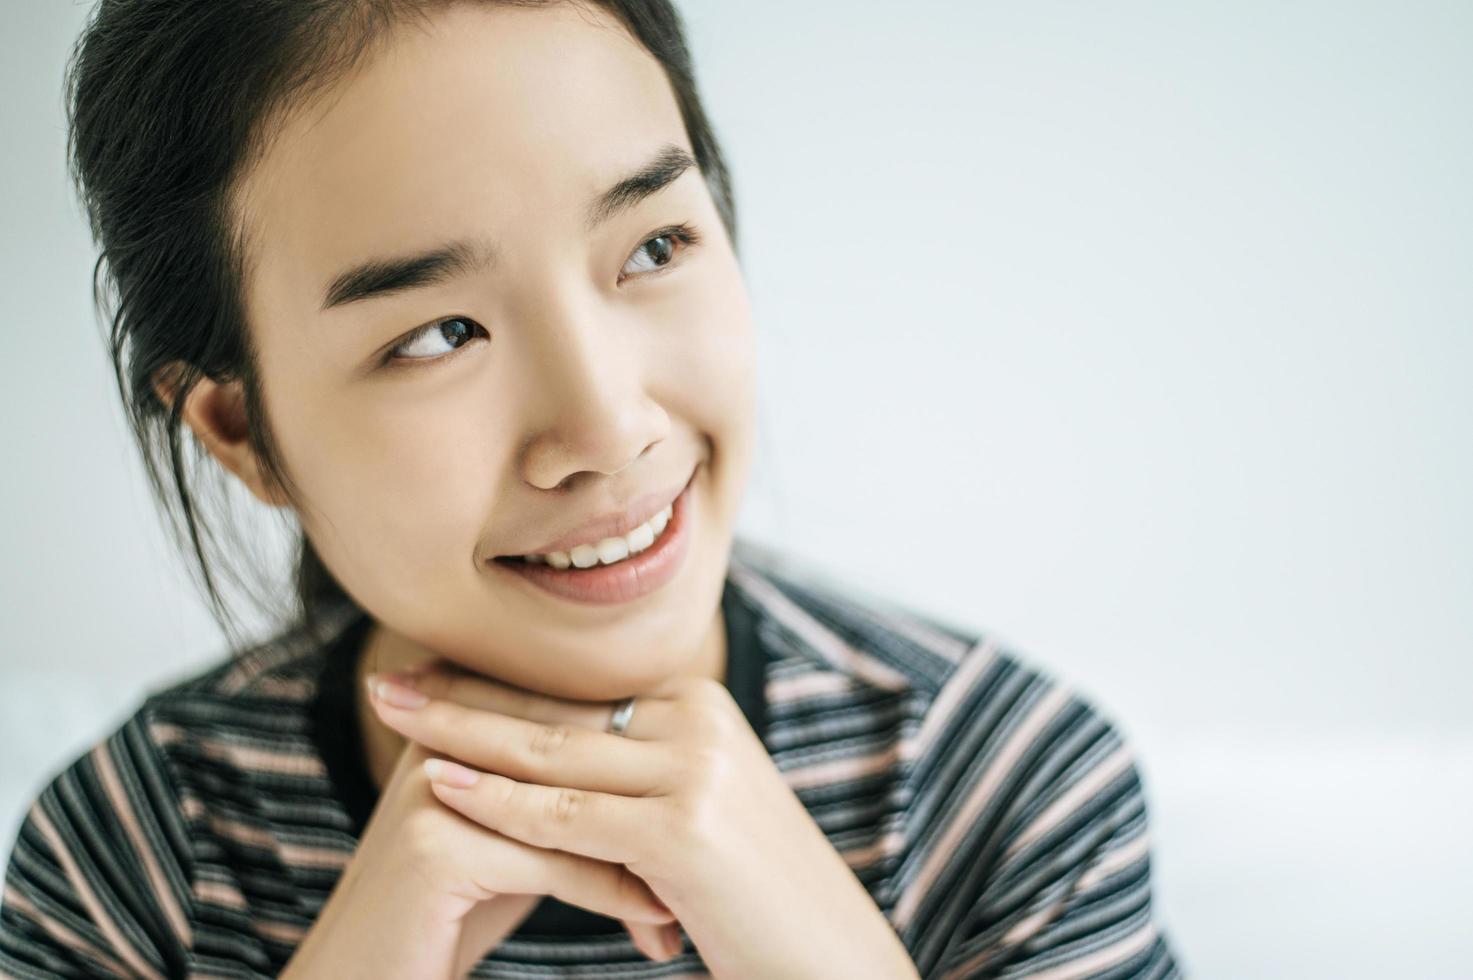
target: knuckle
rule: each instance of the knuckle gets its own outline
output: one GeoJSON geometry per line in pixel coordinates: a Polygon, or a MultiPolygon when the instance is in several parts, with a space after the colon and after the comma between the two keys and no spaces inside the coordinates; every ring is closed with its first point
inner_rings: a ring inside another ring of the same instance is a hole
{"type": "Polygon", "coordinates": [[[550,756],[563,748],[572,736],[571,730],[568,726],[559,724],[538,724],[532,729],[528,741],[531,755],[541,757],[550,756]]]}
{"type": "Polygon", "coordinates": [[[520,790],[521,784],[514,780],[499,777],[488,779],[484,775],[480,781],[483,784],[489,784],[485,790],[494,800],[494,804],[498,807],[510,807],[520,790]]]}
{"type": "Polygon", "coordinates": [[[585,794],[575,789],[563,787],[557,789],[549,798],[546,809],[548,819],[559,824],[566,824],[572,822],[581,812],[586,803],[585,794]]]}

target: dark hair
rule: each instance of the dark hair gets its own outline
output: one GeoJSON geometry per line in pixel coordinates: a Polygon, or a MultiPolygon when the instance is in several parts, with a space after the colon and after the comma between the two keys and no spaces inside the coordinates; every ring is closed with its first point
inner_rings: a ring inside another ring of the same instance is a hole
{"type": "MultiPolygon", "coordinates": [[[[241,382],[250,443],[262,464],[262,477],[297,508],[305,504],[285,470],[263,408],[257,358],[248,332],[242,300],[245,248],[231,217],[231,190],[264,151],[292,107],[346,75],[397,23],[426,16],[452,0],[100,0],[66,65],[69,164],[100,252],[93,274],[94,301],[110,330],[108,342],[125,410],[162,515],[217,623],[237,653],[244,644],[220,585],[228,579],[262,606],[270,581],[255,568],[255,582],[232,563],[258,545],[229,519],[223,532],[208,525],[193,495],[203,487],[228,512],[231,481],[210,454],[180,430],[183,398],[200,378],[241,382]],[[164,384],[173,397],[161,399],[154,384],[164,384]]],[[[666,70],[694,153],[734,249],[736,233],[732,185],[721,150],[700,101],[680,16],[668,0],[581,0],[613,14],[666,70]]],[[[314,630],[325,607],[350,600],[298,527],[292,615],[314,630]]],[[[539,6],[558,0],[486,0],[520,6],[539,6]]]]}

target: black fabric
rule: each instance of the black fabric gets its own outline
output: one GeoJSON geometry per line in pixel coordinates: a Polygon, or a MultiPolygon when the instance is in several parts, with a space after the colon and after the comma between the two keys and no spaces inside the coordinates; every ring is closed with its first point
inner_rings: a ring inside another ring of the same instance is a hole
{"type": "MultiPolygon", "coordinates": [[[[360,839],[377,802],[378,792],[372,781],[355,714],[354,687],[357,665],[372,618],[365,613],[356,617],[327,650],[315,700],[311,704],[313,736],[332,783],[360,839]]],[[[727,642],[727,686],[754,731],[765,741],[767,728],[767,707],[764,695],[767,656],[757,640],[754,612],[727,579],[721,599],[727,642]]],[[[622,932],[625,928],[620,921],[547,896],[512,935],[598,935],[622,932]]]]}

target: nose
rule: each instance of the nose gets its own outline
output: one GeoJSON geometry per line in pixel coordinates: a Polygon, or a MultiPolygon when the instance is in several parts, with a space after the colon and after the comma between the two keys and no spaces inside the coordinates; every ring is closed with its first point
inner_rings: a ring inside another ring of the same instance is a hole
{"type": "Polygon", "coordinates": [[[524,481],[542,489],[562,489],[584,471],[613,475],[623,470],[669,433],[670,417],[647,391],[647,379],[654,375],[648,360],[655,348],[640,335],[642,325],[633,317],[621,316],[597,296],[581,302],[544,307],[543,317],[525,326],[527,350],[534,383],[520,465],[524,481]]]}

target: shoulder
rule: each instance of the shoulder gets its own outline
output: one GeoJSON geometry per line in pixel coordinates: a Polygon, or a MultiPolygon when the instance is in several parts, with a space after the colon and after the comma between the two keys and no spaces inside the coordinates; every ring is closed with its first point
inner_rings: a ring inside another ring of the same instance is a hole
{"type": "Polygon", "coordinates": [[[281,628],[271,635],[151,690],[146,705],[166,706],[172,703],[200,699],[240,697],[295,701],[315,693],[313,686],[328,645],[364,614],[358,607],[349,603],[341,603],[324,610],[318,629],[313,633],[299,622],[281,628]]]}
{"type": "Polygon", "coordinates": [[[925,713],[925,729],[914,734],[919,743],[949,743],[985,727],[997,734],[1045,729],[1050,721],[1085,720],[1108,725],[1108,720],[1098,708],[1031,657],[981,627],[955,623],[908,606],[777,551],[743,540],[733,552],[729,578],[757,614],[759,633],[770,655],[793,660],[792,670],[809,669],[841,674],[853,684],[902,695],[925,713]]]}
{"type": "Polygon", "coordinates": [[[240,907],[244,901],[222,875],[221,855],[233,848],[258,864],[271,832],[255,812],[291,795],[299,810],[323,794],[323,764],[311,741],[309,710],[327,640],[355,620],[346,609],[328,619],[329,637],[293,627],[150,691],[119,726],[53,771],[30,801],[11,844],[0,911],[0,975],[133,976],[183,975],[202,901],[240,907]]]}
{"type": "Polygon", "coordinates": [[[314,696],[326,644],[354,621],[353,610],[339,608],[323,619],[325,627],[312,637],[300,626],[288,627],[241,650],[207,664],[186,675],[153,686],[114,729],[52,771],[36,798],[54,803],[64,797],[86,801],[90,812],[125,815],[137,803],[159,813],[161,803],[184,782],[181,752],[187,749],[191,760],[203,753],[213,755],[215,769],[232,754],[235,746],[263,748],[278,737],[288,738],[301,728],[308,702],[314,696]]]}
{"type": "Polygon", "coordinates": [[[227,785],[275,792],[294,777],[315,783],[326,774],[314,733],[314,705],[331,644],[364,615],[357,607],[345,605],[328,610],[315,633],[295,624],[190,674],[153,689],[138,710],[135,721],[166,763],[176,786],[197,790],[200,802],[185,801],[196,817],[227,785]]]}
{"type": "Polygon", "coordinates": [[[182,866],[190,850],[180,845],[186,824],[199,819],[226,782],[237,784],[259,772],[319,771],[320,763],[309,742],[309,712],[327,640],[353,622],[345,610],[326,619],[328,631],[310,638],[301,627],[291,627],[181,677],[153,686],[115,728],[50,771],[25,813],[25,829],[34,839],[86,848],[86,833],[129,836],[135,845],[170,846],[182,866]]]}
{"type": "MultiPolygon", "coordinates": [[[[732,578],[756,607],[764,643],[779,659],[768,687],[804,728],[834,727],[842,716],[852,730],[859,730],[858,715],[863,712],[890,747],[884,750],[908,786],[907,838],[924,894],[940,879],[961,871],[945,867],[959,854],[982,855],[998,871],[1064,845],[1070,833],[1102,834],[1143,813],[1142,781],[1134,747],[1113,713],[1029,656],[984,629],[947,623],[832,578],[777,552],[746,544],[734,553],[732,578]]],[[[876,750],[873,740],[855,752],[876,750]]]]}
{"type": "Polygon", "coordinates": [[[889,600],[789,555],[740,538],[732,552],[728,578],[756,615],[759,634],[771,656],[793,659],[794,664],[844,675],[858,685],[928,697],[934,696],[982,638],[975,630],[946,623],[889,600]]]}

